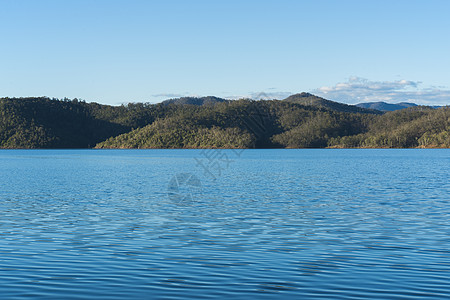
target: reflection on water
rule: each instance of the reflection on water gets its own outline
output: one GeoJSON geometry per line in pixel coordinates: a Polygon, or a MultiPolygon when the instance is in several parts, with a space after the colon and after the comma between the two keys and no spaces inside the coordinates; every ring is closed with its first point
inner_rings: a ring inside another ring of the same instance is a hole
{"type": "Polygon", "coordinates": [[[450,220],[449,150],[248,150],[240,153],[216,179],[209,178],[195,160],[201,153],[195,150],[97,151],[78,150],[29,151],[0,151],[0,214],[0,293],[2,298],[104,298],[111,299],[159,297],[164,298],[288,298],[297,297],[335,299],[364,298],[450,298],[450,220]]]}

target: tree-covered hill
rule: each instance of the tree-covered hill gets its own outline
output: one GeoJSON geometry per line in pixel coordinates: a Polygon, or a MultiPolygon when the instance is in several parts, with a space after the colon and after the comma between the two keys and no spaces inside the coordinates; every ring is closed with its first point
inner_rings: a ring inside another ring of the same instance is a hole
{"type": "Polygon", "coordinates": [[[367,147],[398,148],[425,147],[450,147],[449,131],[450,109],[446,108],[435,109],[423,107],[384,114],[358,113],[343,112],[279,100],[264,101],[238,100],[207,107],[187,106],[179,110],[167,118],[158,120],[153,123],[98,144],[96,148],[279,148],[367,147]]]}
{"type": "MultiPolygon", "coordinates": [[[[444,107],[436,109],[421,106],[385,113],[359,108],[355,111],[347,105],[319,98],[320,105],[303,101],[292,101],[299,98],[294,97],[289,100],[254,100],[216,101],[209,97],[199,102],[186,101],[154,104],[135,103],[119,106],[112,106],[67,99],[60,100],[40,97],[42,98],[0,98],[0,148],[207,148],[278,148],[369,147],[450,147],[450,108],[444,107]]],[[[303,94],[300,98],[310,98],[316,96],[303,94]]]]}

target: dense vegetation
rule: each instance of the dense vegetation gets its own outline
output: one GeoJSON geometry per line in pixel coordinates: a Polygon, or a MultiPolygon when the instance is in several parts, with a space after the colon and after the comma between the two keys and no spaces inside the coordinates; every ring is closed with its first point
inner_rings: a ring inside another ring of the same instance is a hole
{"type": "Polygon", "coordinates": [[[216,97],[174,99],[160,104],[135,103],[119,106],[111,106],[66,99],[61,100],[45,98],[0,98],[0,148],[209,148],[322,148],[326,147],[341,148],[363,147],[370,148],[450,147],[450,107],[435,108],[418,106],[385,113],[330,101],[310,94],[302,93],[283,100],[262,100],[258,101],[248,100],[226,101],[216,97]]]}

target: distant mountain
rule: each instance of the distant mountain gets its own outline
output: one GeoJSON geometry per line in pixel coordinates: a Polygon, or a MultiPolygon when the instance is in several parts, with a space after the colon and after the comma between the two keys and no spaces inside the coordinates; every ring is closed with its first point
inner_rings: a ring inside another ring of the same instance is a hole
{"type": "Polygon", "coordinates": [[[196,105],[200,106],[205,105],[212,105],[218,103],[226,102],[231,101],[225,99],[213,96],[207,96],[205,97],[184,97],[165,100],[166,101],[160,102],[164,105],[174,104],[181,105],[196,105]]]}
{"type": "Polygon", "coordinates": [[[296,94],[292,95],[285,99],[283,101],[305,105],[309,105],[327,109],[340,112],[363,113],[375,114],[379,114],[379,111],[367,108],[358,107],[353,105],[349,105],[325,99],[315,95],[308,93],[302,92],[304,93],[296,94]]]}
{"type": "Polygon", "coordinates": [[[393,111],[411,107],[419,106],[417,104],[404,102],[394,104],[383,102],[366,102],[368,103],[364,103],[356,104],[357,107],[369,109],[373,109],[386,112],[389,111],[393,111]]]}

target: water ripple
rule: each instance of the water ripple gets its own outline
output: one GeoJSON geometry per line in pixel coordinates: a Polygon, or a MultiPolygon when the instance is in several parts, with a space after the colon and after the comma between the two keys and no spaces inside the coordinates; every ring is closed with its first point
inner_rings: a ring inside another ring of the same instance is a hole
{"type": "Polygon", "coordinates": [[[450,208],[448,204],[450,193],[448,161],[450,152],[446,150],[247,150],[215,180],[205,177],[203,170],[196,169],[195,158],[202,152],[173,150],[125,151],[94,151],[76,150],[30,151],[0,151],[2,189],[0,193],[0,293],[2,299],[145,299],[149,298],[198,299],[222,298],[243,299],[303,298],[314,299],[450,299],[450,208]],[[173,175],[192,173],[201,181],[201,191],[196,190],[188,202],[172,201],[167,195],[167,187],[173,175]]]}

